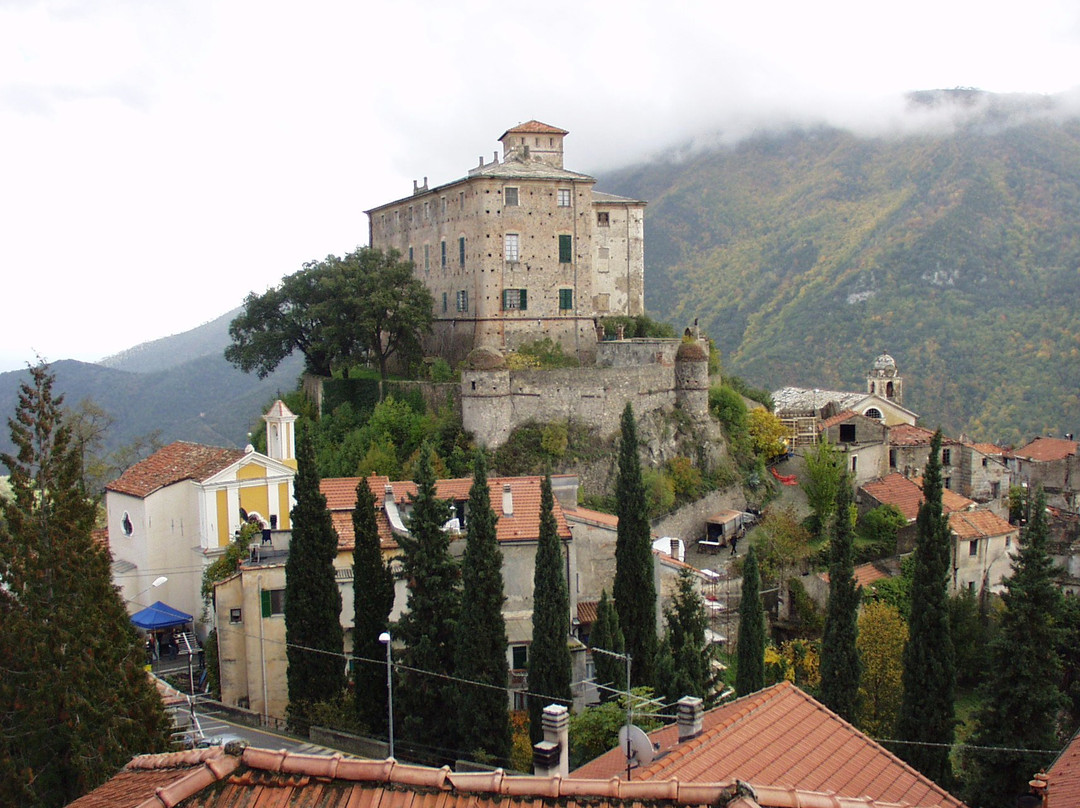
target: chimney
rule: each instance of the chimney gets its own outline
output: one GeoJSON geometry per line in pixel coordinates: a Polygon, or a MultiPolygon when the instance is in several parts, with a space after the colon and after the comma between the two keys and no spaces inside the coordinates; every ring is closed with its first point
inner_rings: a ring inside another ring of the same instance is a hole
{"type": "Polygon", "coordinates": [[[534,774],[540,777],[551,777],[558,775],[564,778],[568,776],[568,710],[564,705],[552,704],[544,708],[542,720],[544,740],[533,746],[534,774]]]}
{"type": "Polygon", "coordinates": [[[513,517],[513,499],[511,485],[507,483],[503,485],[502,504],[502,511],[504,516],[513,517]]]}
{"type": "Polygon", "coordinates": [[[703,732],[703,703],[701,698],[685,696],[677,702],[678,741],[681,743],[697,737],[703,732]]]}

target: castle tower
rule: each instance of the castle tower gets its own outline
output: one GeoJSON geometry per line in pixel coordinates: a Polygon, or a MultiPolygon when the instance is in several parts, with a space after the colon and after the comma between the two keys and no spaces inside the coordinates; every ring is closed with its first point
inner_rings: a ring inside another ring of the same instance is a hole
{"type": "Polygon", "coordinates": [[[569,133],[564,130],[533,120],[506,131],[499,139],[503,146],[503,160],[538,161],[559,169],[563,169],[563,139],[569,133]]]}
{"type": "Polygon", "coordinates": [[[295,453],[295,422],[297,418],[281,400],[276,400],[267,413],[262,417],[266,422],[267,454],[271,459],[277,460],[294,469],[298,468],[295,453]]]}
{"type": "Polygon", "coordinates": [[[903,402],[903,381],[897,369],[896,361],[887,353],[882,353],[875,360],[867,376],[867,394],[873,394],[902,406],[903,402]]]}
{"type": "Polygon", "coordinates": [[[677,405],[695,419],[707,418],[709,381],[708,370],[708,352],[699,340],[682,342],[676,352],[675,365],[675,396],[677,405]]]}

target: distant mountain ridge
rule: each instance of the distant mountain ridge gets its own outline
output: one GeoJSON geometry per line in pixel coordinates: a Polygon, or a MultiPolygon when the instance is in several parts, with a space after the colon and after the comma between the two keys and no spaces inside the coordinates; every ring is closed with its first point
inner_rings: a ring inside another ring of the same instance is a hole
{"type": "MultiPolygon", "coordinates": [[[[1080,430],[1080,120],[1049,113],[1046,98],[1010,97],[1000,101],[962,98],[973,110],[950,132],[871,138],[826,128],[759,135],[732,147],[699,152],[680,162],[654,162],[605,176],[604,185],[613,192],[650,201],[646,217],[646,304],[651,312],[680,326],[697,318],[722,351],[724,368],[768,389],[790,384],[861,390],[870,361],[885,349],[895,357],[905,378],[905,404],[921,414],[924,423],[987,440],[1017,442],[1039,434],[1080,430]]],[[[948,93],[915,99],[922,104],[946,104],[955,98],[948,93]]]]}
{"type": "Polygon", "coordinates": [[[165,370],[188,361],[209,356],[221,357],[224,349],[230,342],[228,331],[229,324],[241,311],[243,307],[239,307],[211,321],[188,331],[137,345],[101,360],[95,364],[108,368],[138,373],[144,373],[165,370]]]}

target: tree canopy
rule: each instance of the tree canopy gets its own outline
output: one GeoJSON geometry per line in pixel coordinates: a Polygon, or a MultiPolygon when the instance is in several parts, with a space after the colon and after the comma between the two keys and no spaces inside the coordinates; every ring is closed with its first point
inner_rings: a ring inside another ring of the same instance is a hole
{"type": "Polygon", "coordinates": [[[285,277],[280,284],[262,294],[250,293],[245,300],[243,311],[229,325],[232,344],[225,349],[225,358],[245,372],[255,372],[263,379],[286,357],[299,350],[305,357],[306,369],[312,374],[329,377],[337,370],[347,377],[352,366],[372,361],[386,379],[388,358],[396,354],[400,358],[419,354],[421,336],[430,330],[433,314],[433,299],[427,287],[413,275],[412,265],[393,250],[386,253],[367,246],[339,258],[332,255],[323,260],[305,263],[301,271],[285,277]]]}
{"type": "Polygon", "coordinates": [[[743,576],[739,612],[739,622],[737,652],[736,695],[743,696],[761,689],[765,684],[765,665],[764,660],[766,637],[766,621],[761,599],[761,581],[755,549],[752,545],[747,552],[742,572],[743,576]]]}
{"type": "Polygon", "coordinates": [[[165,750],[168,737],[168,723],[160,698],[144,670],[144,651],[119,594],[111,580],[109,551],[91,538],[96,507],[83,487],[81,453],[61,410],[62,397],[52,397],[53,377],[45,365],[30,368],[30,381],[21,385],[15,416],[8,421],[17,454],[0,456],[10,472],[11,497],[0,501],[0,805],[63,806],[102,783],[136,754],[165,750]]]}
{"type": "Polygon", "coordinates": [[[829,547],[829,591],[821,657],[821,701],[842,717],[852,723],[857,722],[860,679],[862,667],[857,648],[857,613],[860,597],[860,591],[854,579],[853,529],[850,510],[852,499],[851,481],[845,475],[841,480],[836,495],[834,511],[834,526],[829,547]]]}

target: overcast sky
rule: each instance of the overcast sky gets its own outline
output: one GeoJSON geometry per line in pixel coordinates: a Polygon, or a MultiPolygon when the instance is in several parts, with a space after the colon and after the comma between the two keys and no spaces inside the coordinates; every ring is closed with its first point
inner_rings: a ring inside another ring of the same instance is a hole
{"type": "Polygon", "coordinates": [[[439,184],[463,176],[482,153],[489,160],[504,129],[534,118],[569,130],[567,167],[600,175],[607,170],[723,133],[729,138],[773,122],[819,120],[884,132],[901,122],[902,95],[909,90],[971,86],[997,92],[1074,93],[1080,82],[1080,6],[1075,0],[851,2],[573,2],[515,3],[410,1],[281,3],[210,0],[0,1],[0,371],[20,368],[37,357],[92,361],[147,340],[185,331],[238,306],[249,291],[263,291],[310,260],[348,251],[367,242],[366,209],[411,193],[413,178],[439,184]]]}

